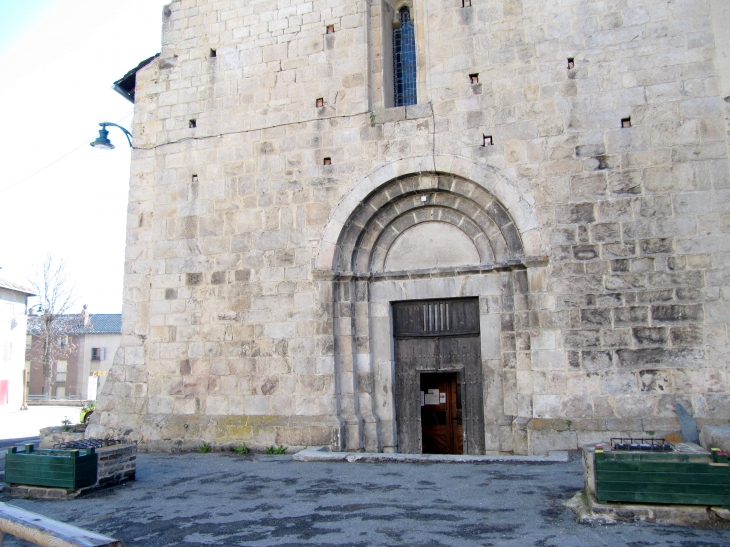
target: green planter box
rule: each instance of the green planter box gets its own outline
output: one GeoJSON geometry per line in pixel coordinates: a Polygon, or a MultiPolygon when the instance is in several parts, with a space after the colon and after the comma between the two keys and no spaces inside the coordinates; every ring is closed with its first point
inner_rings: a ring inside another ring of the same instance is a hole
{"type": "Polygon", "coordinates": [[[596,498],[601,502],[620,502],[722,506],[730,506],[730,469],[727,456],[715,450],[711,454],[652,453],[630,452],[604,452],[597,450],[594,459],[596,498]]]}
{"type": "Polygon", "coordinates": [[[26,444],[24,452],[19,452],[16,447],[9,448],[5,458],[5,483],[11,484],[52,487],[74,490],[95,484],[97,479],[98,455],[93,448],[82,450],[35,450],[32,444],[26,444]]]}

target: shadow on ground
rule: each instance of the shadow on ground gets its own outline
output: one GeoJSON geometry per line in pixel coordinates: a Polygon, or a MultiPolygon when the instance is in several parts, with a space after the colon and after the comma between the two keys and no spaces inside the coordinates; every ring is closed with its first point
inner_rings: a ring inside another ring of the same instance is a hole
{"type": "MultiPolygon", "coordinates": [[[[562,503],[583,486],[581,463],[576,459],[568,463],[415,464],[405,463],[360,464],[292,461],[289,456],[240,456],[220,454],[193,454],[179,455],[141,454],[138,459],[137,482],[68,502],[2,500],[24,508],[123,540],[127,546],[156,547],[182,545],[279,546],[332,545],[360,547],[413,545],[435,547],[439,546],[638,547],[661,546],[690,547],[727,547],[730,543],[730,531],[632,523],[607,526],[578,524],[562,503]]],[[[8,537],[5,547],[24,544],[8,537]]]]}

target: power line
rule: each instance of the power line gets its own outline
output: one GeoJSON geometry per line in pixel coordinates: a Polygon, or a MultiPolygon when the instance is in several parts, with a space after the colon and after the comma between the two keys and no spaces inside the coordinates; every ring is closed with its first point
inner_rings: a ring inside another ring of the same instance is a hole
{"type": "Polygon", "coordinates": [[[144,151],[154,150],[161,147],[181,143],[187,141],[193,141],[210,139],[233,135],[237,135],[255,132],[259,132],[277,128],[310,123],[312,122],[351,118],[372,113],[369,111],[356,112],[356,113],[314,118],[289,122],[285,122],[273,125],[252,128],[227,132],[191,137],[185,137],[178,140],[165,142],[148,147],[141,147],[133,146],[133,150],[146,150],[144,151]]]}
{"type": "MultiPolygon", "coordinates": [[[[80,149],[84,146],[88,145],[90,139],[87,139],[81,144],[67,153],[37,171],[13,184],[5,188],[0,189],[0,193],[3,193],[11,189],[32,178],[56,164],[70,155],[80,149]]],[[[119,119],[117,123],[122,121],[131,115],[135,111],[133,110],[123,117],[124,118],[119,119]]],[[[91,139],[92,141],[94,137],[92,135],[91,139]]]]}

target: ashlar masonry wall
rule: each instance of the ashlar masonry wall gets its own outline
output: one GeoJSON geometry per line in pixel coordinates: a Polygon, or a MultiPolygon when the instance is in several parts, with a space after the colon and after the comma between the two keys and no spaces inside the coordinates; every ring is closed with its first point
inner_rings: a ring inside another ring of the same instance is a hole
{"type": "Polygon", "coordinates": [[[720,0],[470,0],[414,0],[408,3],[416,26],[418,105],[387,109],[389,18],[405,3],[375,0],[282,1],[177,0],[165,8],[162,56],[138,73],[130,186],[122,342],[89,430],[94,434],[124,435],[150,447],[194,446],[201,441],[327,446],[344,449],[397,450],[392,388],[393,358],[388,304],[398,299],[480,297],[486,450],[538,453],[617,435],[659,435],[678,429],[673,403],[680,402],[703,425],[728,423],[728,288],[730,284],[728,129],[730,102],[729,36],[712,23],[724,9],[720,0]],[[338,264],[348,230],[367,198],[390,186],[406,194],[454,198],[453,211],[470,199],[499,203],[521,251],[503,261],[391,272],[338,264]]]}

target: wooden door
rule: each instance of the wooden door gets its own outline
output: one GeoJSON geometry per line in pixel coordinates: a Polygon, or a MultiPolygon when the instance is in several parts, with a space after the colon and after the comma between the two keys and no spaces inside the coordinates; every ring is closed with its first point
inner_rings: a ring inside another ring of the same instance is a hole
{"type": "Polygon", "coordinates": [[[422,454],[463,454],[463,430],[460,417],[461,412],[460,389],[456,373],[422,373],[420,377],[421,397],[422,454]]]}
{"type": "Polygon", "coordinates": [[[478,299],[461,299],[434,301],[413,301],[393,304],[395,348],[395,392],[398,451],[402,453],[418,453],[429,451],[437,453],[480,454],[484,453],[484,418],[479,329],[478,299]],[[424,414],[420,402],[420,392],[425,387],[424,396],[428,389],[438,389],[447,395],[443,408],[432,408],[433,413],[424,414]],[[433,380],[437,385],[424,387],[433,380]]]}
{"type": "Polygon", "coordinates": [[[463,397],[458,397],[462,411],[462,417],[461,421],[466,432],[466,454],[483,454],[485,447],[483,392],[481,357],[481,339],[477,336],[457,336],[439,338],[439,361],[441,369],[450,369],[461,368],[463,372],[463,378],[459,385],[460,389],[463,385],[463,397]]]}
{"type": "Polygon", "coordinates": [[[412,454],[421,453],[422,440],[420,400],[420,370],[438,370],[438,338],[413,339],[396,340],[396,383],[395,387],[396,413],[399,452],[412,454]]]}

